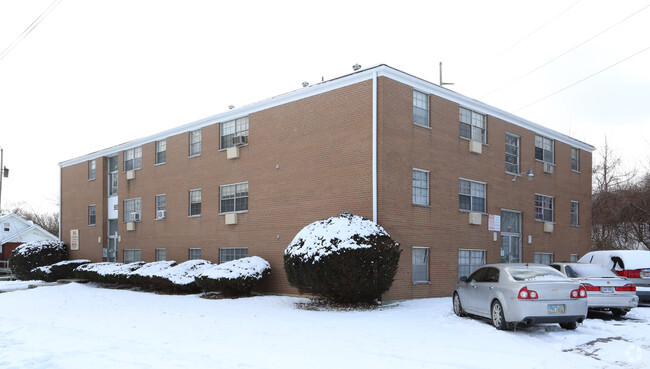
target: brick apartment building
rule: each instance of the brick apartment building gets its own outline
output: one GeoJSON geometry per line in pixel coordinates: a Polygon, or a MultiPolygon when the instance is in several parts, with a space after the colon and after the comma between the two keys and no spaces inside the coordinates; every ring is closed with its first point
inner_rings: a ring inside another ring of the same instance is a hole
{"type": "Polygon", "coordinates": [[[270,262],[274,271],[261,290],[273,293],[295,293],[283,271],[283,251],[298,231],[311,222],[347,212],[373,219],[385,228],[403,249],[396,280],[384,299],[394,299],[447,296],[460,275],[466,275],[480,264],[504,261],[544,262],[575,259],[590,250],[592,146],[580,141],[390,67],[379,65],[165,131],[61,163],[61,239],[70,245],[71,257],[124,262],[199,259],[221,262],[245,256],[259,255],[270,262]]]}

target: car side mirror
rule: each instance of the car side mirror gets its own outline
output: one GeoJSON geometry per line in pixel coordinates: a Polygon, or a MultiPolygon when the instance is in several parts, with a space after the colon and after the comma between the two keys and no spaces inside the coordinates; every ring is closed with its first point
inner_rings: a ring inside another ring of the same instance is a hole
{"type": "Polygon", "coordinates": [[[462,276],[458,279],[462,282],[467,282],[468,280],[467,276],[462,276]]]}

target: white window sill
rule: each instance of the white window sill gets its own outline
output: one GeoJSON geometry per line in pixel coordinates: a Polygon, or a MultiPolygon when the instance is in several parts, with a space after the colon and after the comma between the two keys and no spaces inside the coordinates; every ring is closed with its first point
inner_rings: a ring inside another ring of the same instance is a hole
{"type": "Polygon", "coordinates": [[[415,281],[411,283],[414,285],[431,285],[431,282],[429,281],[415,281]]]}

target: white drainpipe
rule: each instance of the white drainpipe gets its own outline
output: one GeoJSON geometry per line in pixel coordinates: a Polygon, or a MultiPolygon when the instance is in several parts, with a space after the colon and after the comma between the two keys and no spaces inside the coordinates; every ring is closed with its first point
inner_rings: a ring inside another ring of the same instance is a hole
{"type": "Polygon", "coordinates": [[[378,221],[378,210],[377,167],[377,120],[377,93],[378,89],[377,84],[377,71],[373,71],[373,96],[372,137],[372,179],[373,213],[373,220],[376,224],[378,221]]]}

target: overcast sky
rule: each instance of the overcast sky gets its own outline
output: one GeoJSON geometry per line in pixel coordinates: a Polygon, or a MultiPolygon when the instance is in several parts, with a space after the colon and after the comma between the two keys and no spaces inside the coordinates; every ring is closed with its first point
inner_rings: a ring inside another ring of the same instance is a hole
{"type": "Polygon", "coordinates": [[[650,159],[650,0],[604,1],[578,0],[508,1],[306,1],[88,0],[0,0],[0,143],[11,175],[3,180],[2,208],[24,201],[39,212],[58,211],[60,162],[226,111],[229,105],[241,106],[300,88],[303,81],[315,83],[350,73],[355,63],[367,66],[383,63],[434,83],[439,83],[439,62],[443,62],[443,82],[454,82],[448,88],[574,137],[602,149],[605,140],[626,165],[648,171],[650,159]],[[59,4],[7,53],[7,49],[51,4],[59,4]]]}

